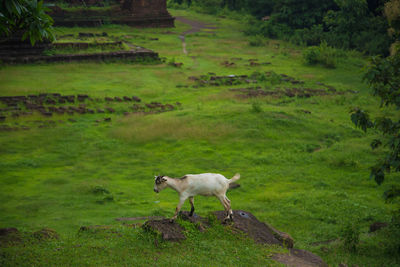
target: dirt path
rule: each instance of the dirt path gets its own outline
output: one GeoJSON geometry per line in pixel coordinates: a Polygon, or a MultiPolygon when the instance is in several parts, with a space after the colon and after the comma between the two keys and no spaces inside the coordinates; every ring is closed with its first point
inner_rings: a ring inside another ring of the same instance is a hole
{"type": "Polygon", "coordinates": [[[203,29],[216,29],[216,27],[212,26],[210,26],[210,24],[192,20],[182,17],[177,16],[176,19],[176,20],[186,24],[190,25],[192,28],[182,33],[179,37],[181,39],[182,43],[183,52],[186,56],[188,53],[186,47],[185,36],[188,34],[190,34],[198,32],[202,30],[203,29]]]}

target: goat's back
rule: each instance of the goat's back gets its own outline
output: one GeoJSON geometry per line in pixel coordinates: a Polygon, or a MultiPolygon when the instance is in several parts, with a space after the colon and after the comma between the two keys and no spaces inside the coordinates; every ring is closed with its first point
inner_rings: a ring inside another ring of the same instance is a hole
{"type": "Polygon", "coordinates": [[[216,194],[225,193],[229,186],[229,180],[224,177],[224,176],[220,174],[210,173],[205,173],[201,174],[187,174],[185,179],[187,183],[187,187],[185,191],[191,196],[198,195],[203,195],[207,196],[216,194]]]}

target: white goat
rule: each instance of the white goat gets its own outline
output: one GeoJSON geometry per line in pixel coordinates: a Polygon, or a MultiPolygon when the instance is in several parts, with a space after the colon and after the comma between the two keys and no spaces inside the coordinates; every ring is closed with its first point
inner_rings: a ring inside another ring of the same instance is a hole
{"type": "Polygon", "coordinates": [[[222,174],[205,173],[203,174],[188,174],[180,178],[173,178],[166,176],[155,176],[154,192],[158,193],[167,187],[171,188],[178,192],[180,200],[178,205],[177,205],[175,213],[171,220],[174,221],[186,199],[189,198],[191,206],[190,216],[192,216],[194,211],[194,195],[212,196],[216,196],[220,201],[227,213],[225,220],[232,219],[232,211],[230,201],[226,196],[226,192],[228,189],[230,184],[236,181],[240,178],[240,174],[236,174],[230,179],[225,178],[222,174]]]}

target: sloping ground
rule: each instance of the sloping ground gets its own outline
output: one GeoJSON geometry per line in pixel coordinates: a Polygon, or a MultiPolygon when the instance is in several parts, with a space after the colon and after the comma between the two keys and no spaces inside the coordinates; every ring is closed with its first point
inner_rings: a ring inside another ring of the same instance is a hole
{"type": "Polygon", "coordinates": [[[179,16],[175,18],[177,21],[190,25],[191,27],[190,29],[185,31],[179,35],[179,39],[180,38],[182,42],[182,46],[183,52],[185,55],[188,54],[186,47],[185,36],[188,34],[192,34],[198,32],[199,32],[204,29],[216,29],[216,27],[210,25],[199,21],[191,20],[185,17],[181,17],[179,16]]]}
{"type": "MultiPolygon", "coordinates": [[[[307,251],[293,248],[294,241],[288,234],[277,230],[268,224],[259,221],[254,215],[249,212],[241,210],[235,210],[233,213],[234,218],[233,222],[225,225],[240,233],[244,233],[254,240],[256,243],[271,245],[276,245],[288,248],[288,253],[275,253],[271,258],[288,266],[299,267],[309,267],[328,266],[319,256],[307,251]]],[[[161,235],[162,239],[166,241],[179,241],[185,239],[184,228],[175,222],[171,222],[167,219],[162,219],[160,220],[149,220],[142,226],[147,230],[161,235]]],[[[208,220],[197,215],[192,217],[188,216],[188,212],[183,212],[180,217],[195,224],[201,232],[205,230],[209,227],[208,220]]],[[[225,211],[215,211],[214,214],[220,223],[224,224],[225,211]]]]}
{"type": "MultiPolygon", "coordinates": [[[[261,220],[268,221],[296,238],[295,246],[316,253],[333,267],[344,262],[350,266],[398,266],[399,260],[387,252],[384,234],[367,234],[367,226],[374,221],[388,222],[392,205],[383,203],[381,196],[386,187],[378,187],[367,179],[370,165],[380,152],[370,152],[369,144],[373,134],[366,135],[353,128],[348,112],[352,106],[362,106],[376,113],[378,105],[360,82],[362,59],[351,57],[343,59],[335,70],[304,66],[301,61],[301,50],[272,40],[264,47],[249,47],[237,22],[187,13],[188,18],[201,20],[218,26],[214,35],[205,30],[186,38],[190,57],[183,55],[179,35],[190,27],[179,22],[174,30],[133,30],[119,26],[90,30],[99,33],[106,31],[138,45],[151,48],[172,61],[176,60],[183,63],[179,69],[168,64],[152,65],[83,63],[13,66],[6,66],[0,70],[1,96],[24,96],[45,93],[61,93],[67,95],[87,94],[100,102],[88,102],[86,110],[92,106],[104,110],[111,122],[97,123],[105,116],[101,112],[81,114],[84,103],[45,105],[57,109],[49,120],[38,114],[14,117],[10,110],[4,123],[12,129],[33,125],[30,131],[0,131],[1,145],[1,202],[0,207],[1,227],[15,227],[29,231],[50,227],[65,235],[75,235],[68,246],[54,242],[43,249],[30,246],[7,248],[0,258],[10,262],[9,266],[82,266],[86,261],[88,266],[143,266],[139,260],[150,266],[174,266],[181,264],[203,266],[269,266],[271,246],[260,246],[215,224],[203,233],[191,228],[183,247],[177,242],[156,243],[151,235],[125,227],[112,228],[108,235],[81,234],[83,238],[75,239],[76,230],[82,225],[108,225],[116,217],[168,216],[176,204],[176,195],[171,192],[159,197],[152,192],[153,174],[181,175],[194,172],[216,171],[228,176],[233,171],[243,173],[242,188],[229,195],[236,208],[249,210],[261,220]],[[147,103],[182,103],[182,109],[149,116],[123,116],[128,110],[128,102],[108,102],[105,97],[138,95],[147,103]],[[358,252],[352,253],[343,248],[343,228],[348,222],[355,222],[361,234],[358,252]],[[236,75],[251,75],[255,70],[267,78],[264,82],[245,81],[233,86],[236,75]],[[57,114],[65,104],[78,109],[67,109],[75,116],[57,114]],[[210,74],[198,83],[187,78],[210,74]],[[350,89],[360,93],[340,94],[350,89]],[[269,71],[275,72],[274,78],[266,77],[269,71]],[[37,125],[46,120],[45,129],[37,125]],[[271,93],[279,85],[282,90],[271,93]],[[290,81],[283,73],[296,79],[290,81]],[[324,85],[336,87],[336,92],[324,85]]],[[[197,202],[200,210],[217,210],[221,206],[217,201],[205,199],[197,202]]],[[[68,29],[63,34],[76,34],[82,29],[68,29]]],[[[3,103],[2,108],[14,108],[3,103]]],[[[183,221],[185,227],[194,225],[183,221]]]]}

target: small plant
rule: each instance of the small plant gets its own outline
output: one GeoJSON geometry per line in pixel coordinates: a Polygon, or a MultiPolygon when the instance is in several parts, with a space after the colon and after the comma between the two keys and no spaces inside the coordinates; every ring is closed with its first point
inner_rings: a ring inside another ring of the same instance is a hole
{"type": "Polygon", "coordinates": [[[320,55],[320,51],[318,47],[316,46],[311,46],[304,50],[303,55],[303,59],[305,60],[306,64],[310,65],[314,65],[318,63],[319,61],[320,55]]]}
{"type": "Polygon", "coordinates": [[[252,105],[251,111],[255,113],[261,113],[263,111],[259,102],[253,102],[252,105]]]}
{"type": "Polygon", "coordinates": [[[342,230],[342,237],[344,244],[345,249],[349,250],[347,251],[355,252],[359,243],[360,237],[360,232],[358,224],[354,222],[350,222],[345,225],[344,226],[342,230]]]}
{"type": "Polygon", "coordinates": [[[108,194],[110,193],[109,190],[108,190],[102,186],[94,186],[91,191],[94,194],[108,194]]]}
{"type": "Polygon", "coordinates": [[[264,38],[262,35],[256,35],[254,36],[250,36],[249,39],[249,45],[252,46],[258,47],[260,46],[264,46],[265,43],[264,38]]]}
{"type": "Polygon", "coordinates": [[[42,54],[46,56],[52,56],[56,54],[56,51],[53,49],[47,49],[43,51],[42,54]]]}
{"type": "Polygon", "coordinates": [[[184,64],[182,63],[176,62],[174,57],[170,59],[167,64],[171,66],[178,67],[180,67],[184,64]]]}

